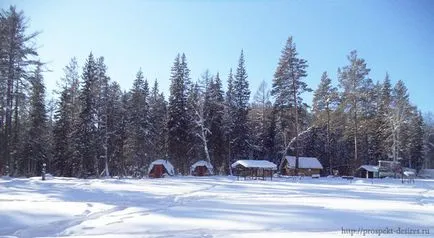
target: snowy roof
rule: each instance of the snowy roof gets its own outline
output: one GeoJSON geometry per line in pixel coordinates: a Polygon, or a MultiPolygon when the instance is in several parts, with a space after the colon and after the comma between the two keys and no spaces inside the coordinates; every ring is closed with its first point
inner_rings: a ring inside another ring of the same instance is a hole
{"type": "Polygon", "coordinates": [[[277,165],[269,161],[265,160],[238,160],[238,161],[232,164],[231,167],[234,168],[238,165],[242,165],[243,167],[250,168],[262,168],[275,170],[277,169],[277,165]]]}
{"type": "Polygon", "coordinates": [[[368,165],[363,165],[359,167],[358,170],[360,169],[364,169],[369,172],[378,172],[379,170],[378,166],[368,165]]]}
{"type": "Polygon", "coordinates": [[[411,171],[405,171],[403,172],[405,176],[410,177],[414,176],[417,174],[415,172],[411,171]]]}
{"type": "Polygon", "coordinates": [[[198,166],[204,166],[208,169],[211,174],[213,173],[213,168],[212,164],[208,162],[203,160],[199,160],[190,167],[190,172],[194,171],[194,169],[198,166]]]}
{"type": "Polygon", "coordinates": [[[167,160],[159,159],[160,160],[156,160],[151,163],[148,169],[148,174],[151,171],[154,165],[163,165],[167,171],[169,175],[174,175],[174,168],[172,164],[167,160]]]}
{"type": "Polygon", "coordinates": [[[421,170],[420,170],[418,175],[421,177],[426,178],[434,178],[434,169],[423,169],[421,170]]]}
{"type": "MultiPolygon", "coordinates": [[[[323,169],[323,167],[317,158],[313,157],[299,157],[299,168],[308,169],[323,169]]],[[[294,156],[284,156],[286,157],[282,160],[282,164],[285,160],[289,163],[288,164],[287,166],[290,168],[295,168],[295,163],[296,157],[294,156]]]]}

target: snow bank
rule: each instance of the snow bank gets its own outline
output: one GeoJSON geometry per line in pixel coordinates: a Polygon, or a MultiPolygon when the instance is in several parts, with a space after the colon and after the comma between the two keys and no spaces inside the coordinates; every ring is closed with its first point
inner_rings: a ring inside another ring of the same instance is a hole
{"type": "Polygon", "coordinates": [[[154,165],[163,165],[169,174],[170,175],[174,175],[174,168],[172,164],[167,160],[159,159],[160,160],[156,160],[151,163],[148,169],[148,175],[152,169],[154,165]]]}

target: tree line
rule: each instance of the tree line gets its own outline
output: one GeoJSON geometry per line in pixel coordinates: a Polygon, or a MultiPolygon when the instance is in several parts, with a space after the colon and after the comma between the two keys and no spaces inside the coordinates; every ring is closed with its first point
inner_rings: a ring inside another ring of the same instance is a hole
{"type": "Polygon", "coordinates": [[[104,59],[90,54],[81,68],[74,57],[66,66],[54,101],[47,101],[43,77],[46,66],[40,61],[35,44],[38,33],[29,33],[26,16],[13,6],[0,12],[0,172],[14,176],[39,176],[43,163],[47,163],[47,171],[57,176],[91,177],[108,176],[145,176],[150,163],[156,159],[167,159],[171,161],[179,174],[188,174],[190,165],[200,159],[210,161],[220,174],[231,174],[230,164],[239,159],[264,159],[279,163],[283,155],[310,156],[318,157],[325,168],[324,174],[329,174],[334,169],[350,175],[360,164],[375,164],[380,160],[398,160],[405,166],[417,169],[431,166],[434,157],[433,120],[424,121],[421,112],[409,100],[409,94],[403,81],[399,80],[395,85],[391,84],[390,76],[386,74],[384,80],[376,81],[370,78],[368,64],[353,51],[347,56],[348,64],[338,69],[338,85],[334,86],[326,71],[321,77],[319,85],[314,91],[312,107],[303,101],[303,93],[313,91],[305,82],[308,72],[308,62],[299,55],[292,37],[289,37],[282,51],[270,88],[264,80],[255,93],[251,96],[244,52],[240,53],[238,65],[225,76],[207,71],[196,81],[192,81],[186,54],[177,54],[174,60],[170,77],[170,91],[167,98],[159,89],[158,80],[149,82],[140,68],[137,73],[131,89],[123,91],[118,83],[109,77],[104,59]],[[223,86],[222,77],[226,78],[227,85],[223,86]]]}

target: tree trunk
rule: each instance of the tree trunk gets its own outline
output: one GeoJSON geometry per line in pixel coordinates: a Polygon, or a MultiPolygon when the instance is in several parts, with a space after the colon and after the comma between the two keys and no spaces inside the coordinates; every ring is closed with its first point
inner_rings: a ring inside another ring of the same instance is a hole
{"type": "Polygon", "coordinates": [[[210,163],[211,163],[208,147],[207,142],[206,136],[205,129],[203,125],[203,120],[201,123],[201,135],[204,148],[204,150],[207,162],[210,163]]]}
{"type": "Polygon", "coordinates": [[[326,154],[328,158],[329,162],[329,171],[330,175],[333,175],[332,159],[330,155],[330,114],[329,107],[329,103],[328,100],[326,105],[327,109],[327,134],[326,143],[327,149],[326,154]]]}
{"type": "Polygon", "coordinates": [[[353,169],[354,164],[358,163],[358,146],[357,142],[358,132],[358,126],[357,109],[357,102],[358,101],[354,100],[354,116],[355,124],[354,141],[354,163],[352,163],[351,168],[351,173],[354,173],[354,167],[353,169]]]}
{"type": "Polygon", "coordinates": [[[295,80],[293,80],[293,90],[294,88],[293,97],[294,101],[295,119],[295,158],[296,156],[295,165],[295,175],[298,175],[299,161],[299,153],[298,148],[299,150],[298,139],[298,112],[297,93],[296,89],[295,80]]]}

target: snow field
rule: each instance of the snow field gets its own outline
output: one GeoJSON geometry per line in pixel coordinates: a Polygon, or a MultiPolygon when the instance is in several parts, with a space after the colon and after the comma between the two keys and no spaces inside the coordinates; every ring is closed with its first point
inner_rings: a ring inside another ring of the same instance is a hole
{"type": "Polygon", "coordinates": [[[377,229],[392,228],[430,229],[431,235],[398,234],[387,235],[382,233],[381,237],[434,237],[434,180],[417,180],[415,184],[401,184],[401,180],[385,179],[357,179],[352,182],[336,178],[329,178],[292,180],[292,178],[273,178],[273,181],[249,180],[238,180],[234,177],[195,177],[187,176],[158,179],[100,179],[86,180],[70,178],[55,178],[42,182],[40,178],[20,179],[0,178],[0,236],[29,237],[77,236],[82,237],[286,237],[380,237],[377,235],[345,234],[342,229],[377,229]]]}

